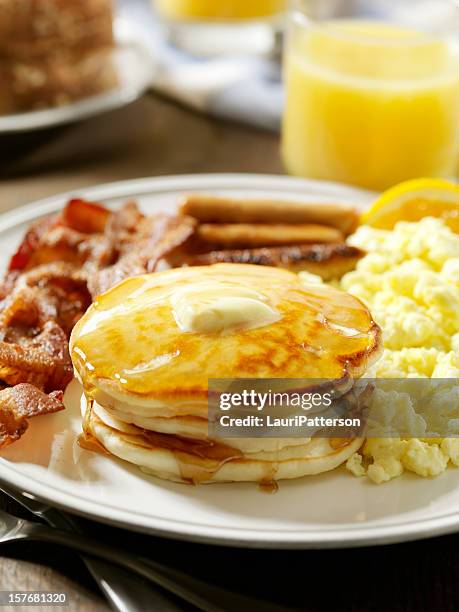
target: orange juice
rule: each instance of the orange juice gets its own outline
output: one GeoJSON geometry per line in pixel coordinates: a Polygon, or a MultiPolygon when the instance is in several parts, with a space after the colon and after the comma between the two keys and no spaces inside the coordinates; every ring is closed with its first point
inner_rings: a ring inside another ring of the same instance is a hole
{"type": "Polygon", "coordinates": [[[156,5],[161,14],[167,18],[173,20],[206,20],[210,19],[221,20],[235,20],[250,19],[270,16],[279,13],[285,9],[286,0],[156,0],[156,5]]]}
{"type": "Polygon", "coordinates": [[[450,176],[455,174],[459,152],[459,61],[456,48],[444,39],[382,23],[347,20],[336,20],[292,31],[287,47],[285,68],[287,95],[283,129],[283,158],[288,171],[296,175],[345,182],[372,189],[383,189],[407,179],[422,176],[450,176]]]}

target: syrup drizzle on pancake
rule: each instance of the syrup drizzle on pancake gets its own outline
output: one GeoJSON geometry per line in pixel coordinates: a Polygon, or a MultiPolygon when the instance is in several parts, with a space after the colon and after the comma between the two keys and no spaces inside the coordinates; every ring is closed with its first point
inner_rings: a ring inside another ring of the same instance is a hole
{"type": "Polygon", "coordinates": [[[144,430],[143,434],[146,440],[152,445],[172,451],[174,455],[179,463],[181,476],[184,481],[196,484],[207,480],[211,480],[212,476],[220,469],[222,465],[228,461],[236,460],[243,457],[243,453],[239,450],[222,443],[211,440],[196,440],[181,438],[177,436],[156,433],[144,430]]]}
{"type": "Polygon", "coordinates": [[[259,482],[259,490],[265,493],[273,494],[277,492],[279,488],[279,486],[276,480],[263,480],[259,482]]]}
{"type": "Polygon", "coordinates": [[[295,275],[282,270],[263,269],[263,275],[250,269],[256,266],[222,264],[206,268],[187,268],[129,279],[100,297],[76,326],[72,340],[72,356],[82,381],[103,379],[115,384],[122,393],[171,399],[180,395],[206,400],[208,380],[212,378],[297,378],[338,379],[347,373],[359,375],[380,345],[379,330],[366,307],[356,298],[326,286],[312,285],[305,287],[295,275]],[[269,326],[249,330],[237,329],[232,333],[189,333],[178,329],[169,301],[175,287],[192,284],[204,275],[218,280],[226,277],[228,268],[237,268],[241,284],[270,293],[271,304],[283,315],[269,326]]]}
{"type": "MultiPolygon", "coordinates": [[[[137,433],[128,435],[130,444],[149,449],[164,449],[172,452],[179,465],[181,478],[185,483],[196,484],[212,479],[213,475],[228,461],[242,458],[244,454],[240,450],[214,440],[198,440],[154,432],[136,427],[137,433]]],[[[92,410],[92,401],[88,401],[83,421],[83,433],[79,436],[77,441],[80,447],[104,455],[110,454],[92,433],[91,424],[92,419],[101,420],[92,410]]],[[[109,428],[116,432],[117,431],[104,422],[104,426],[109,428]]]]}
{"type": "Polygon", "coordinates": [[[93,404],[93,400],[88,400],[86,409],[83,418],[82,426],[83,432],[77,437],[77,443],[81,448],[104,455],[108,455],[110,454],[100,442],[96,438],[91,431],[90,423],[93,404]]]}

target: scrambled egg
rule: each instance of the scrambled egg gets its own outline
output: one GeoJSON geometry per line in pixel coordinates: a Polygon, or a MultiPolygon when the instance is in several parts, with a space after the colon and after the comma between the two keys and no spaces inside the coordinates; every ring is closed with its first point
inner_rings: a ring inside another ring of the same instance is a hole
{"type": "MultiPolygon", "coordinates": [[[[417,223],[399,222],[393,231],[380,230],[362,225],[348,242],[369,252],[359,263],[356,270],[345,275],[341,281],[340,287],[362,299],[369,307],[375,319],[382,326],[385,350],[382,358],[368,375],[380,378],[459,378],[459,235],[454,233],[440,219],[426,218],[417,223]]],[[[367,475],[375,483],[382,483],[402,474],[405,469],[424,477],[435,476],[444,471],[449,463],[459,466],[459,422],[448,413],[453,393],[457,402],[457,387],[453,385],[436,395],[435,402],[421,419],[416,410],[416,396],[393,393],[390,398],[378,387],[376,400],[387,410],[389,398],[394,419],[403,420],[419,428],[419,438],[404,439],[387,437],[368,439],[359,453],[348,459],[347,468],[357,476],[367,475]],[[458,438],[422,438],[423,433],[435,431],[446,426],[453,435],[457,432],[458,438]]]]}

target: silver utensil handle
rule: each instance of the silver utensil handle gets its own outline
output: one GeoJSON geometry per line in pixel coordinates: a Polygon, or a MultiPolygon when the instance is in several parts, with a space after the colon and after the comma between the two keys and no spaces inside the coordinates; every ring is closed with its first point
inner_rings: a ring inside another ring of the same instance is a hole
{"type": "Polygon", "coordinates": [[[161,592],[156,586],[117,566],[106,562],[87,557],[83,555],[82,559],[91,574],[113,610],[120,612],[144,612],[148,610],[157,610],[163,612],[183,612],[183,607],[171,600],[170,594],[161,592]]]}
{"type": "MultiPolygon", "coordinates": [[[[164,612],[182,612],[183,607],[176,603],[169,593],[159,589],[156,585],[146,581],[135,574],[127,571],[111,563],[87,556],[81,555],[82,560],[111,607],[116,612],[144,612],[149,609],[160,610],[164,612]]],[[[13,489],[0,481],[0,490],[5,494],[36,516],[41,518],[49,525],[58,529],[84,534],[84,529],[76,519],[35,499],[23,496],[20,492],[13,489]]]]}
{"type": "MultiPolygon", "coordinates": [[[[161,592],[155,585],[113,564],[83,555],[81,557],[85,565],[112,608],[117,612],[145,612],[145,610],[161,610],[161,612],[182,612],[182,608],[179,604],[172,601],[170,595],[165,592],[161,592]]],[[[77,520],[63,512],[51,507],[43,506],[36,502],[36,514],[40,516],[49,524],[59,529],[63,529],[82,534],[84,537],[84,532],[77,520]]]]}
{"type": "Polygon", "coordinates": [[[248,610],[255,609],[259,612],[280,612],[278,607],[267,602],[240,595],[221,587],[215,586],[177,570],[168,567],[155,561],[134,556],[122,550],[93,540],[80,534],[51,529],[38,523],[27,523],[21,531],[23,537],[70,547],[82,553],[114,563],[135,573],[155,583],[167,591],[205,612],[226,612],[230,610],[248,610]]]}
{"type": "Polygon", "coordinates": [[[234,597],[233,593],[218,590],[216,602],[211,586],[209,599],[207,595],[207,584],[175,571],[171,572],[165,567],[157,563],[153,565],[124,551],[97,541],[78,533],[57,530],[37,523],[29,522],[24,522],[21,531],[20,538],[56,544],[69,547],[81,553],[101,559],[119,566],[133,572],[155,583],[167,591],[186,601],[205,612],[226,612],[226,600],[234,597]],[[226,596],[222,599],[222,592],[226,596]]]}

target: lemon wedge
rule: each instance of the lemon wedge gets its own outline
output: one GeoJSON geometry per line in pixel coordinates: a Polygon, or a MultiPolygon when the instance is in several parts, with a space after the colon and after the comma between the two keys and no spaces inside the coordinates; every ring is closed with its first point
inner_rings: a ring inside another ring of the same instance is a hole
{"type": "Polygon", "coordinates": [[[377,228],[391,230],[398,221],[405,221],[414,222],[428,216],[444,219],[446,223],[454,232],[459,233],[459,185],[442,179],[434,179],[426,178],[404,182],[384,192],[361,217],[361,223],[377,228]]]}

